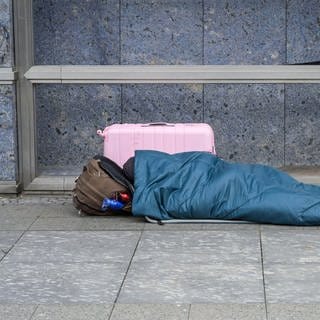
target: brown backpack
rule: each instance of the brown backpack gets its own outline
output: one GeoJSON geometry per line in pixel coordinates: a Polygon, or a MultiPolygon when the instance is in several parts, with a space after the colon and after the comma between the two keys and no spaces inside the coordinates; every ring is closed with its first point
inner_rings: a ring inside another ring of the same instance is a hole
{"type": "MultiPolygon", "coordinates": [[[[78,209],[80,214],[84,213],[96,215],[106,215],[112,212],[111,210],[103,211],[102,206],[103,200],[106,198],[113,199],[117,199],[119,194],[128,194],[132,200],[133,187],[123,174],[121,168],[115,163],[106,157],[100,156],[96,156],[90,160],[86,166],[84,166],[83,171],[79,177],[75,180],[75,187],[73,190],[73,205],[78,209]]],[[[129,201],[121,210],[128,212],[131,212],[131,201],[129,201]]]]}

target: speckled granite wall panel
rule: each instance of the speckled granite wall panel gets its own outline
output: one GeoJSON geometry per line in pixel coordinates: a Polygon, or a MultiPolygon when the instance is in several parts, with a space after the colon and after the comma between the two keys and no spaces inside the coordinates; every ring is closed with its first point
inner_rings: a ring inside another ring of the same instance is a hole
{"type": "Polygon", "coordinates": [[[286,129],[285,127],[286,136],[285,153],[286,165],[320,165],[320,138],[319,134],[320,124],[320,84],[286,84],[286,129]]]}
{"type": "Polygon", "coordinates": [[[8,85],[0,85],[0,181],[11,181],[16,179],[16,134],[15,132],[16,128],[16,124],[15,120],[16,118],[15,111],[14,86],[8,85]]]}
{"type": "Polygon", "coordinates": [[[261,163],[277,166],[283,165],[284,151],[283,152],[284,140],[284,88],[282,84],[211,84],[205,86],[205,104],[204,121],[210,123],[214,129],[216,142],[217,154],[227,160],[261,163]]]}
{"type": "Polygon", "coordinates": [[[263,0],[259,1],[253,0],[247,0],[239,1],[235,0],[227,1],[218,1],[204,0],[204,64],[281,64],[285,62],[285,54],[286,46],[285,34],[286,0],[263,0]]]}
{"type": "Polygon", "coordinates": [[[3,67],[9,67],[13,64],[12,55],[12,46],[13,40],[11,18],[12,20],[11,7],[11,0],[0,0],[0,65],[3,67]]]}
{"type": "MultiPolygon", "coordinates": [[[[84,1],[70,0],[33,0],[35,52],[35,64],[119,64],[120,60],[122,64],[282,64],[286,63],[286,53],[288,63],[305,62],[319,60],[320,50],[319,19],[320,5],[319,0],[287,0],[262,1],[248,0],[241,1],[181,0],[163,0],[157,1],[119,0],[88,0],[84,1]]],[[[11,35],[10,15],[11,5],[10,0],[0,0],[0,38],[2,44],[0,48],[0,58],[4,65],[10,65],[11,61],[10,47],[11,35]]]]}
{"type": "Polygon", "coordinates": [[[34,47],[34,60],[36,65],[42,64],[55,65],[55,51],[57,50],[56,46],[55,31],[56,26],[55,19],[55,11],[54,2],[46,0],[33,0],[33,25],[34,47]]]}
{"type": "Polygon", "coordinates": [[[203,86],[200,84],[141,84],[137,85],[123,85],[123,122],[181,122],[203,122],[203,105],[202,92],[203,86]]]}
{"type": "Polygon", "coordinates": [[[127,0],[123,0],[121,7],[121,64],[202,64],[202,1],[198,0],[167,0],[151,1],[141,0],[137,1],[127,0]]]}
{"type": "Polygon", "coordinates": [[[88,0],[84,1],[72,0],[61,0],[57,1],[47,0],[33,0],[34,27],[35,51],[35,64],[42,64],[119,64],[119,0],[88,0]]]}
{"type": "Polygon", "coordinates": [[[319,0],[288,0],[287,36],[287,57],[288,63],[299,63],[316,61],[320,61],[320,4],[319,0]]]}
{"type": "Polygon", "coordinates": [[[53,174],[59,171],[59,174],[78,172],[85,162],[94,155],[103,151],[103,142],[102,138],[96,135],[96,130],[103,128],[107,125],[120,122],[121,118],[120,86],[116,85],[98,85],[37,85],[36,91],[37,129],[38,153],[38,159],[39,169],[48,172],[53,169],[53,174]]]}

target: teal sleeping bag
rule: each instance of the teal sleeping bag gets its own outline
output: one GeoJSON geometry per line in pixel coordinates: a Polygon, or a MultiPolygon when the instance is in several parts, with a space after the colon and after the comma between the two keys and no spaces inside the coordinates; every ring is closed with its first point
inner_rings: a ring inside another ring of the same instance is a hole
{"type": "Polygon", "coordinates": [[[209,153],[201,152],[188,152],[171,155],[156,151],[136,151],[134,173],[135,180],[134,184],[135,188],[133,199],[132,212],[134,216],[147,216],[156,220],[179,219],[208,219],[241,220],[263,223],[294,225],[320,225],[320,186],[302,184],[285,173],[271,167],[257,164],[248,164],[230,163],[209,153]]]}

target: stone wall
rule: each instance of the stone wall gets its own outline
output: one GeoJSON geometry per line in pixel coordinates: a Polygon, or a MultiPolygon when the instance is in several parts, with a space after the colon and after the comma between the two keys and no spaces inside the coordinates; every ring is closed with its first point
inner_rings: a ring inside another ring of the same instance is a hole
{"type": "MultiPolygon", "coordinates": [[[[123,65],[136,64],[194,64],[198,65],[293,64],[320,60],[320,3],[316,0],[246,0],[242,1],[194,0],[85,0],[33,0],[34,52],[35,64],[42,65],[73,64],[123,65]]],[[[319,123],[320,115],[320,84],[270,84],[259,84],[79,84],[43,84],[35,86],[37,152],[39,173],[56,174],[68,174],[78,172],[86,160],[96,153],[102,152],[102,139],[96,135],[96,130],[117,122],[207,122],[215,129],[217,153],[227,160],[257,162],[275,166],[294,165],[320,165],[320,151],[319,123]]],[[[0,85],[0,181],[15,180],[17,175],[15,86],[11,85],[0,85]]],[[[10,0],[0,0],[0,67],[14,67],[13,54],[12,5],[10,0]]]]}
{"type": "Polygon", "coordinates": [[[38,131],[39,164],[42,170],[47,170],[55,167],[62,172],[75,165],[78,169],[91,155],[102,151],[102,139],[95,134],[97,129],[119,122],[207,122],[213,127],[216,135],[216,146],[219,155],[228,160],[264,163],[275,166],[292,165],[319,165],[320,146],[319,127],[320,86],[316,84],[167,84],[144,84],[108,85],[104,84],[72,85],[38,85],[37,90],[37,105],[38,131]]]}
{"type": "Polygon", "coordinates": [[[34,20],[35,60],[36,64],[280,64],[306,62],[320,59],[320,38],[319,27],[320,5],[318,0],[242,0],[156,0],[89,0],[85,1],[71,0],[34,0],[34,20]]]}
{"type": "MultiPolygon", "coordinates": [[[[290,64],[320,60],[320,4],[317,0],[305,1],[295,0],[255,1],[164,0],[152,1],[139,0],[105,1],[92,0],[83,2],[66,0],[56,2],[44,0],[34,0],[35,64],[248,64],[290,64]]],[[[316,84],[176,84],[93,85],[38,85],[36,91],[39,165],[42,170],[65,172],[70,167],[79,167],[91,155],[102,150],[101,139],[95,135],[96,129],[118,122],[149,122],[156,121],[179,122],[207,122],[215,129],[218,154],[228,160],[258,162],[276,166],[291,165],[319,165],[320,153],[320,140],[318,136],[320,100],[320,86],[316,84]]]]}
{"type": "MultiPolygon", "coordinates": [[[[13,85],[0,84],[0,181],[15,181],[17,174],[16,130],[16,115],[15,92],[15,86],[13,85]]],[[[12,8],[10,0],[0,0],[0,68],[7,67],[12,67],[14,63],[13,58],[13,39],[12,16],[12,8]]]]}

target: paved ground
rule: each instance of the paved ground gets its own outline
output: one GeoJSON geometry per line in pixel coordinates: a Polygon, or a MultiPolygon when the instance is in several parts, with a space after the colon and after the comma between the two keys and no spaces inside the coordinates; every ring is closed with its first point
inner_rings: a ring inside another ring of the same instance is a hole
{"type": "Polygon", "coordinates": [[[30,198],[0,199],[0,319],[10,320],[69,319],[86,320],[95,319],[125,320],[140,319],[165,320],[244,319],[265,320],[320,319],[320,228],[310,228],[246,224],[174,225],[160,226],[147,223],[140,219],[129,217],[79,217],[69,198],[30,198]]]}

